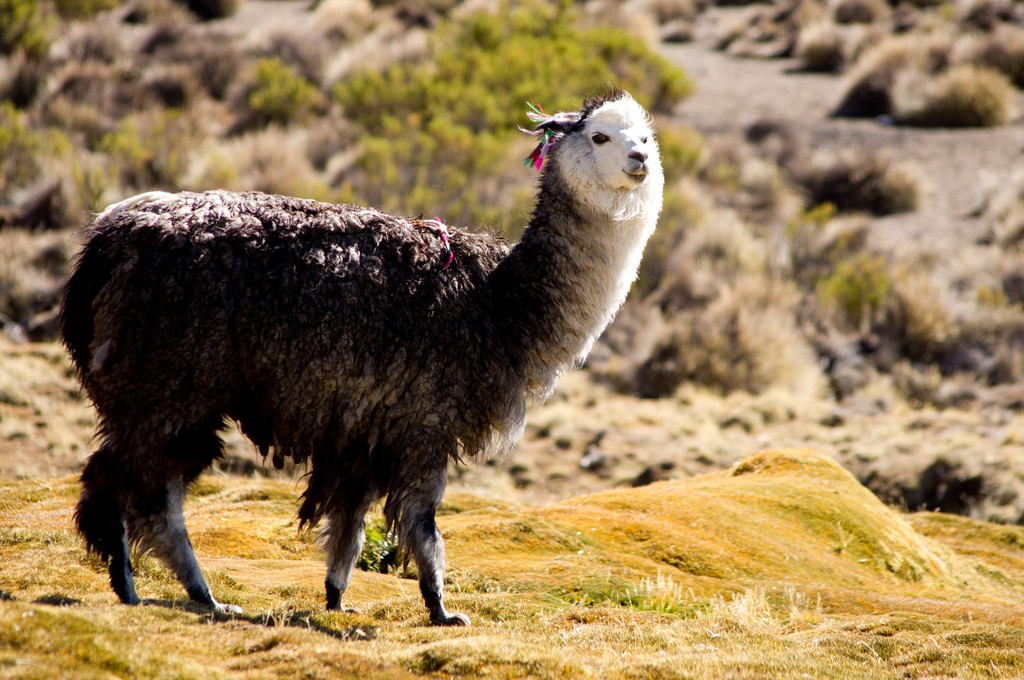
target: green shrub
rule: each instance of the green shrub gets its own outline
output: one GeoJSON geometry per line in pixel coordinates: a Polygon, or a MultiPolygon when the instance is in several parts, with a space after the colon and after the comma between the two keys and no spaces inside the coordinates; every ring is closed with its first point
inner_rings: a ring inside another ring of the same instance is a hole
{"type": "Polygon", "coordinates": [[[180,181],[187,167],[197,134],[195,122],[179,111],[154,109],[125,117],[120,121],[116,129],[104,135],[97,144],[96,151],[107,155],[119,170],[121,182],[126,188],[147,189],[158,187],[171,190],[180,188],[180,181]]]}
{"type": "Polygon", "coordinates": [[[818,282],[817,289],[818,296],[827,304],[833,306],[850,326],[861,329],[866,329],[884,308],[889,297],[891,282],[887,263],[884,256],[861,252],[848,259],[839,262],[832,273],[818,282]]]}
{"type": "Polygon", "coordinates": [[[0,0],[0,54],[11,54],[21,49],[30,57],[39,58],[47,54],[49,47],[49,32],[53,22],[52,17],[38,0],[0,0]]]}
{"type": "Polygon", "coordinates": [[[256,64],[253,84],[247,95],[247,105],[257,125],[276,124],[287,125],[294,122],[302,122],[309,119],[321,102],[320,92],[312,83],[294,71],[278,57],[260,59],[256,64]]]}
{"type": "Polygon", "coordinates": [[[394,535],[388,531],[383,520],[378,520],[366,526],[364,546],[356,566],[362,570],[387,574],[392,569],[397,566],[398,548],[394,535]]]}
{"type": "Polygon", "coordinates": [[[31,130],[24,120],[22,115],[8,102],[0,102],[0,203],[7,202],[13,190],[23,187],[35,179],[39,171],[37,156],[41,148],[41,142],[39,134],[31,130]]]}
{"type": "MultiPolygon", "coordinates": [[[[508,187],[495,185],[495,167],[518,171],[514,157],[508,156],[519,136],[515,126],[527,124],[524,113],[527,101],[540,103],[550,112],[578,107],[581,98],[613,83],[630,91],[643,104],[654,110],[666,110],[690,92],[692,85],[685,75],[631,36],[618,29],[582,29],[576,24],[574,11],[566,5],[554,8],[545,3],[532,2],[503,8],[498,14],[479,13],[455,19],[440,28],[427,63],[395,65],[382,72],[361,73],[336,86],[335,94],[347,116],[364,129],[364,150],[356,171],[345,178],[347,190],[360,200],[382,193],[381,181],[389,186],[379,205],[390,211],[411,214],[434,211],[444,204],[445,218],[457,223],[505,223],[522,215],[529,190],[509,201],[508,187]]],[[[516,153],[526,154],[528,144],[525,139],[516,153]]]]}
{"type": "Polygon", "coordinates": [[[120,5],[120,0],[55,0],[56,7],[61,16],[70,19],[86,19],[98,13],[114,9],[120,5]]]}
{"type": "Polygon", "coordinates": [[[663,169],[665,174],[667,183],[684,176],[692,176],[696,174],[704,155],[704,138],[691,127],[683,127],[667,125],[658,130],[658,139],[663,169]]]}

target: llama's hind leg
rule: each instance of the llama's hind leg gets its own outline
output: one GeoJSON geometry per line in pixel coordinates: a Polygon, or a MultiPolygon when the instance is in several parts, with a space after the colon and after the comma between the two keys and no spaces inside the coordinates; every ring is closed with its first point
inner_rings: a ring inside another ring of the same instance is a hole
{"type": "Polygon", "coordinates": [[[414,480],[406,480],[407,485],[400,492],[400,508],[385,508],[385,513],[391,521],[397,509],[400,541],[403,548],[411,551],[417,567],[420,589],[430,615],[430,622],[436,625],[465,626],[471,625],[469,618],[462,614],[448,612],[443,605],[443,586],[446,568],[444,541],[435,521],[436,510],[442,499],[445,486],[446,467],[442,466],[439,470],[421,471],[414,480]]]}
{"type": "Polygon", "coordinates": [[[356,610],[342,606],[342,599],[349,584],[354,567],[363,547],[365,536],[365,514],[376,497],[375,493],[365,492],[343,500],[343,507],[332,510],[329,514],[329,524],[326,543],[328,567],[325,582],[327,610],[341,610],[354,613],[356,610]]]}
{"type": "Polygon", "coordinates": [[[123,500],[118,498],[116,478],[117,465],[113,458],[110,446],[105,445],[91,456],[81,476],[83,491],[75,511],[75,524],[85,539],[88,549],[97,553],[107,562],[111,585],[123,604],[138,605],[140,601],[135,589],[126,530],[123,500]]]}
{"type": "Polygon", "coordinates": [[[163,497],[157,496],[157,502],[149,507],[147,512],[138,514],[131,519],[132,536],[138,539],[143,548],[151,551],[171,569],[188,594],[191,600],[211,607],[217,611],[227,613],[242,613],[241,607],[220,603],[214,598],[198,564],[187,530],[183,510],[186,486],[181,476],[174,476],[167,482],[163,497]]]}

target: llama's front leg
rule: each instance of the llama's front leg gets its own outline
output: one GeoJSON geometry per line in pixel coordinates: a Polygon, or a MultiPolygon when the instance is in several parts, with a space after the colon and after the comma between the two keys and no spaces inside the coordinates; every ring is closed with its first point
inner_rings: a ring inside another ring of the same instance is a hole
{"type": "Polygon", "coordinates": [[[185,487],[181,477],[174,477],[167,483],[165,496],[152,511],[136,517],[131,521],[132,535],[138,537],[144,549],[152,550],[174,573],[192,600],[208,606],[221,613],[241,614],[243,610],[236,605],[220,603],[214,598],[198,564],[187,531],[183,510],[185,487]]]}
{"type": "Polygon", "coordinates": [[[375,498],[374,494],[366,494],[363,498],[359,498],[352,502],[347,502],[345,507],[333,510],[329,515],[329,528],[327,534],[327,556],[328,566],[325,585],[328,610],[340,610],[353,613],[357,610],[342,606],[342,599],[349,584],[356,561],[361,553],[365,537],[365,515],[375,498]]]}
{"type": "Polygon", "coordinates": [[[444,541],[435,522],[435,514],[444,492],[446,471],[443,467],[439,472],[420,479],[412,487],[405,490],[399,517],[400,542],[405,549],[411,549],[417,567],[421,593],[430,615],[430,622],[436,625],[469,626],[471,621],[464,614],[448,613],[443,604],[443,586],[446,568],[444,541]]]}

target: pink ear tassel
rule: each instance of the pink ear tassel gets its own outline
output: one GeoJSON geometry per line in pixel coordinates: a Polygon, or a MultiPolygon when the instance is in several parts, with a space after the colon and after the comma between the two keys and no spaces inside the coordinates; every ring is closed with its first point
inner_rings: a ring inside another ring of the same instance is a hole
{"type": "MultiPolygon", "coordinates": [[[[548,129],[541,129],[527,130],[520,127],[520,131],[533,136],[540,136],[541,140],[531,153],[523,161],[523,166],[532,166],[536,171],[540,171],[543,163],[554,142],[555,131],[548,129]]],[[[539,125],[555,119],[559,114],[552,116],[545,113],[540,105],[536,106],[527,101],[529,109],[526,115],[530,120],[539,125]]]]}
{"type": "Polygon", "coordinates": [[[425,228],[438,235],[448,254],[447,260],[441,269],[445,270],[451,265],[454,259],[454,254],[450,247],[448,230],[447,225],[442,222],[438,217],[432,219],[422,221],[418,226],[425,228]]]}

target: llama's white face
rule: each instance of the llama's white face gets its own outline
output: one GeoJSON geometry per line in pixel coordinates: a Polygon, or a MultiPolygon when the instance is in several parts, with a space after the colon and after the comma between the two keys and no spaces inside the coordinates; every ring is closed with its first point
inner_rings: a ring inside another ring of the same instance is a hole
{"type": "Polygon", "coordinates": [[[589,197],[592,202],[604,206],[622,205],[622,201],[645,200],[636,194],[656,194],[659,209],[663,179],[658,146],[646,111],[629,96],[603,104],[588,117],[582,131],[574,133],[564,140],[559,159],[564,179],[574,185],[579,195],[589,197]]]}

